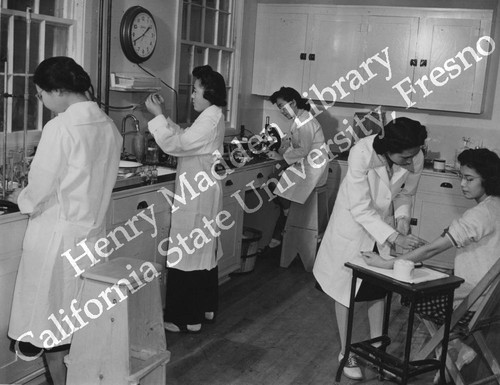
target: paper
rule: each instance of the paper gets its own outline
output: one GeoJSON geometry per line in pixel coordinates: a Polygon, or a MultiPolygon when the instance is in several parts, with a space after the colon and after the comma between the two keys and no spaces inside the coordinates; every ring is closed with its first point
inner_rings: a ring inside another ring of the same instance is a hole
{"type": "Polygon", "coordinates": [[[440,272],[424,267],[414,269],[413,274],[413,278],[410,280],[403,280],[395,278],[394,273],[392,269],[385,269],[367,265],[363,258],[359,256],[354,258],[351,263],[378,273],[399,281],[412,284],[420,283],[448,277],[450,275],[440,272]]]}

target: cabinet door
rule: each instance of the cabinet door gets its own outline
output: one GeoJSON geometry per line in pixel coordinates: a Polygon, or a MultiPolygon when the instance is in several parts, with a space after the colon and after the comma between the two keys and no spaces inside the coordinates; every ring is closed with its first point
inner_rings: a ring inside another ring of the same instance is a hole
{"type": "Polygon", "coordinates": [[[301,91],[305,60],[300,59],[301,53],[306,54],[306,47],[308,15],[306,8],[297,7],[277,8],[259,5],[257,19],[255,43],[252,93],[269,96],[282,86],[289,86],[301,91]]]}
{"type": "Polygon", "coordinates": [[[392,73],[391,78],[387,79],[389,72],[383,65],[373,60],[367,63],[371,71],[375,76],[369,80],[368,75],[364,72],[364,77],[367,82],[361,89],[356,98],[356,102],[371,104],[406,107],[406,103],[398,91],[391,87],[408,76],[413,80],[414,67],[410,66],[410,60],[415,58],[416,52],[419,17],[381,16],[369,16],[363,57],[365,61],[379,53],[380,58],[385,61],[386,57],[382,51],[387,48],[392,73]]]}
{"type": "MultiPolygon", "coordinates": [[[[346,15],[318,14],[312,16],[312,23],[310,43],[306,68],[307,76],[304,76],[304,82],[302,90],[309,93],[309,98],[318,99],[315,92],[311,92],[310,88],[315,86],[320,91],[334,89],[336,101],[349,102],[354,102],[355,91],[352,91],[348,80],[343,80],[349,71],[359,69],[363,49],[362,16],[346,15]],[[338,80],[341,87],[344,91],[339,90],[338,86],[331,85],[338,80]],[[309,53],[314,54],[314,59],[310,58],[309,53]]],[[[333,101],[332,92],[324,92],[322,100],[333,101]]]]}
{"type": "MultiPolygon", "coordinates": [[[[438,194],[418,191],[415,197],[415,202],[413,212],[413,217],[417,219],[417,225],[412,228],[412,233],[428,241],[432,241],[440,235],[444,229],[448,227],[453,219],[460,217],[465,211],[474,205],[474,203],[460,196],[446,193],[438,194]]],[[[424,262],[430,265],[448,269],[453,269],[456,249],[452,248],[424,262]]]]}
{"type": "Polygon", "coordinates": [[[239,269],[241,265],[241,243],[243,223],[243,209],[236,199],[235,199],[230,196],[223,196],[223,210],[226,210],[230,215],[234,222],[233,226],[226,230],[222,230],[220,237],[222,246],[223,254],[222,258],[218,262],[218,266],[219,278],[225,277],[232,272],[239,269]]]}
{"type": "MultiPolygon", "coordinates": [[[[489,32],[486,21],[477,19],[431,18],[424,19],[421,23],[421,31],[419,35],[419,65],[416,70],[414,82],[424,76],[429,79],[432,72],[436,67],[445,68],[453,65],[456,69],[449,71],[443,70],[444,74],[437,79],[441,85],[437,86],[427,79],[424,83],[430,94],[424,93],[420,86],[414,86],[416,93],[412,98],[416,103],[415,107],[450,111],[471,112],[480,112],[484,86],[487,58],[480,54],[477,55],[481,60],[477,62],[469,52],[464,53],[464,57],[471,67],[466,70],[463,62],[455,56],[469,46],[476,52],[476,43],[479,38],[489,32]],[[420,66],[421,60],[427,60],[426,66],[420,66]],[[447,67],[443,65],[450,59],[454,61],[447,63],[447,67]]],[[[489,50],[486,44],[482,49],[489,50]]]]}

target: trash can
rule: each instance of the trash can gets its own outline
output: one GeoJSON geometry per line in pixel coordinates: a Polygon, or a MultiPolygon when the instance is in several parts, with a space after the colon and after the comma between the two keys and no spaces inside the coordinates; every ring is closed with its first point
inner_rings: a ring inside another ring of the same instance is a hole
{"type": "Polygon", "coordinates": [[[247,227],[243,228],[242,240],[241,263],[240,273],[244,273],[253,271],[255,265],[255,261],[258,254],[258,245],[262,235],[261,231],[247,227]]]}

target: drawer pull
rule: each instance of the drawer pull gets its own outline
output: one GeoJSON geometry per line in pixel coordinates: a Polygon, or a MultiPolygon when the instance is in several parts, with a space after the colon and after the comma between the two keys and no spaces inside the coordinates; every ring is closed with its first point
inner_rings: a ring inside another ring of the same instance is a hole
{"type": "Polygon", "coordinates": [[[260,171],[257,175],[257,178],[260,179],[264,177],[264,176],[260,171]]]}
{"type": "Polygon", "coordinates": [[[445,188],[452,189],[453,187],[451,183],[447,182],[444,182],[440,184],[440,187],[445,188]]]}
{"type": "Polygon", "coordinates": [[[229,181],[226,181],[225,186],[232,186],[234,184],[231,180],[227,180],[229,181]]]}
{"type": "Polygon", "coordinates": [[[149,205],[148,204],[146,201],[142,201],[140,202],[139,202],[137,206],[137,210],[140,210],[148,208],[149,205]]]}
{"type": "Polygon", "coordinates": [[[411,218],[410,221],[410,225],[413,226],[417,226],[418,222],[418,219],[416,218],[411,218]]]}

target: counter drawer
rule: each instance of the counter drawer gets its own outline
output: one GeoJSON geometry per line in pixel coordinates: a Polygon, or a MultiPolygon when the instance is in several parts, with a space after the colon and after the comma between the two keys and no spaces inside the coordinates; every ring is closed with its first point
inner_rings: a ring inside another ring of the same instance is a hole
{"type": "MultiPolygon", "coordinates": [[[[261,186],[268,181],[271,176],[275,173],[277,174],[273,176],[275,176],[278,181],[279,179],[278,173],[274,165],[270,165],[268,166],[252,169],[247,172],[247,179],[245,185],[253,181],[256,188],[261,186]]],[[[250,189],[247,185],[244,189],[250,189]]]]}
{"type": "Polygon", "coordinates": [[[461,180],[458,176],[450,175],[442,176],[426,175],[422,175],[418,187],[418,191],[421,192],[457,195],[459,196],[463,196],[460,184],[461,184],[461,180]]]}
{"type": "Polygon", "coordinates": [[[246,180],[246,172],[236,171],[231,174],[227,175],[224,179],[221,180],[222,186],[223,195],[225,196],[230,195],[236,191],[239,190],[245,189],[244,184],[245,186],[246,180]]]}
{"type": "MultiPolygon", "coordinates": [[[[113,199],[111,203],[111,224],[115,224],[125,222],[132,218],[147,207],[153,204],[153,209],[155,213],[170,211],[170,206],[167,200],[159,190],[137,194],[113,199]]],[[[169,191],[173,191],[171,187],[169,191]]]]}

